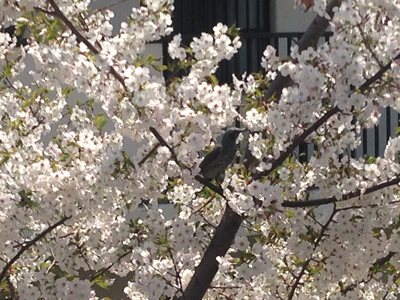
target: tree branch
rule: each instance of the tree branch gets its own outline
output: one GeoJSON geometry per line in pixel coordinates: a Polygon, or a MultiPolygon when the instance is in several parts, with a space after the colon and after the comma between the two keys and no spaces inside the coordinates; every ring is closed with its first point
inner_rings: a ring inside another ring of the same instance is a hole
{"type": "Polygon", "coordinates": [[[158,144],[155,144],[151,150],[139,161],[138,165],[140,166],[144,164],[155,152],[161,144],[160,143],[156,143],[158,144]]]}
{"type": "Polygon", "coordinates": [[[201,300],[208,289],[218,269],[218,263],[216,259],[218,257],[224,257],[226,253],[232,244],[237,233],[244,218],[236,213],[227,204],[225,211],[220,223],[216,229],[213,237],[200,263],[196,268],[195,272],[184,292],[184,295],[179,298],[181,300],[201,300]]]}
{"type": "Polygon", "coordinates": [[[383,267],[386,263],[390,261],[390,259],[397,253],[395,252],[389,251],[389,253],[385,256],[378,259],[374,262],[370,268],[369,272],[368,277],[367,279],[363,279],[355,282],[342,289],[341,287],[341,295],[345,295],[350,291],[354,290],[359,284],[369,282],[373,277],[373,271],[375,268],[379,268],[383,267]]]}
{"type": "MultiPolygon", "coordinates": [[[[299,52],[304,50],[311,46],[315,46],[320,38],[326,30],[329,25],[329,21],[325,18],[318,15],[312,22],[305,32],[302,36],[298,43],[299,48],[299,52]]],[[[269,101],[272,96],[279,101],[283,88],[290,86],[291,82],[292,82],[289,76],[283,77],[279,71],[277,77],[273,81],[266,92],[263,97],[263,102],[269,101]]],[[[340,6],[342,0],[333,0],[328,3],[326,10],[327,14],[332,18],[334,13],[333,12],[334,7],[340,6]]]]}
{"type": "Polygon", "coordinates": [[[195,179],[199,182],[224,198],[225,198],[224,193],[223,195],[223,190],[221,187],[214,184],[209,180],[198,175],[197,176],[196,174],[195,179]]]}
{"type": "Polygon", "coordinates": [[[22,254],[44,237],[53,230],[59,226],[65,223],[65,221],[71,218],[71,216],[64,216],[63,218],[54,224],[50,226],[45,230],[39,234],[33,239],[23,244],[21,248],[17,253],[4,267],[1,273],[0,274],[0,282],[3,281],[12,265],[22,256],[22,254]]]}
{"type": "Polygon", "coordinates": [[[295,137],[291,145],[284,151],[283,150],[276,160],[272,161],[272,165],[270,169],[254,174],[253,177],[256,181],[262,177],[266,176],[270,174],[279,166],[286,160],[286,158],[290,156],[297,146],[299,146],[309,135],[315,131],[322,125],[332,116],[336,114],[336,113],[340,111],[338,107],[334,107],[326,112],[325,114],[309,127],[301,134],[295,137]]]}
{"type": "MultiPolygon", "coordinates": [[[[95,46],[91,44],[87,38],[82,35],[72,23],[62,12],[54,0],[48,0],[48,1],[54,10],[54,12],[50,13],[50,15],[55,16],[63,21],[63,22],[71,31],[76,37],[78,41],[86,45],[89,50],[94,54],[97,55],[100,53],[95,46]]],[[[114,78],[118,80],[125,90],[127,90],[123,77],[117,72],[113,66],[110,66],[110,72],[114,77],[114,78]]],[[[40,9],[41,12],[44,9],[40,9]]]]}
{"type": "Polygon", "coordinates": [[[385,72],[391,69],[391,65],[393,61],[400,59],[400,52],[396,57],[391,60],[385,65],[378,70],[373,76],[369,78],[359,87],[359,91],[363,93],[364,92],[376,81],[380,79],[381,79],[385,72]]]}
{"type": "Polygon", "coordinates": [[[384,182],[378,184],[368,188],[363,192],[361,190],[357,190],[343,195],[341,199],[334,197],[310,200],[298,201],[283,201],[282,206],[285,207],[290,207],[294,208],[314,206],[323,205],[336,202],[350,200],[350,199],[358,197],[362,195],[366,195],[377,191],[384,188],[400,183],[400,174],[397,177],[391,180],[384,182]]]}
{"type": "MultiPolygon", "coordinates": [[[[190,281],[185,291],[180,291],[184,294],[178,299],[185,300],[191,300],[202,299],[204,295],[207,291],[218,269],[218,263],[216,259],[219,256],[223,258],[232,244],[237,233],[244,218],[235,212],[226,204],[225,211],[221,220],[215,231],[214,235],[202,259],[190,281]]],[[[165,140],[154,127],[149,127],[150,130],[161,145],[168,148],[175,162],[179,165],[181,165],[173,149],[165,140]]],[[[224,197],[222,188],[218,187],[202,177],[197,175],[195,179],[215,192],[224,197]]]]}
{"type": "MultiPolygon", "coordinates": [[[[154,127],[150,126],[149,129],[162,146],[163,146],[167,147],[170,152],[173,159],[179,167],[180,166],[182,165],[179,161],[176,154],[172,148],[165,140],[160,134],[154,127]]],[[[189,169],[189,168],[185,166],[185,168],[189,169]]]]}
{"type": "MultiPolygon", "coordinates": [[[[299,273],[295,278],[295,281],[291,288],[289,292],[288,299],[289,300],[293,299],[296,290],[300,283],[300,281],[302,277],[305,273],[309,265],[312,260],[311,256],[310,258],[305,261],[299,273]]],[[[314,244],[313,252],[314,252],[316,248],[317,248],[330,224],[333,220],[334,217],[337,212],[336,207],[332,212],[328,220],[325,224],[321,229],[320,233],[314,244]]]]}
{"type": "Polygon", "coordinates": [[[132,253],[132,249],[129,249],[129,250],[125,252],[118,256],[117,260],[108,265],[108,266],[101,269],[92,275],[89,279],[92,281],[101,276],[111,269],[115,264],[120,262],[123,258],[132,253]]]}

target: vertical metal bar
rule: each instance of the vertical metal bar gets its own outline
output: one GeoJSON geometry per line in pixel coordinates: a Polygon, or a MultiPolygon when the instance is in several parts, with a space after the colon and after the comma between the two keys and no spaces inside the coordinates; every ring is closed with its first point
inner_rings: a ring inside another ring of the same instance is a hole
{"type": "Polygon", "coordinates": [[[362,132],[363,139],[362,146],[362,154],[363,156],[367,154],[367,140],[368,142],[367,137],[367,129],[363,129],[362,132]]]}
{"type": "Polygon", "coordinates": [[[274,36],[273,39],[274,46],[276,50],[278,56],[280,55],[279,42],[279,38],[276,36],[274,36]]]}
{"type": "MultiPolygon", "coordinates": [[[[241,73],[240,64],[240,59],[241,51],[239,50],[240,51],[237,56],[236,54],[234,57],[234,65],[235,63],[234,70],[235,74],[239,74],[241,73]]],[[[238,1],[241,1],[239,0],[233,0],[235,1],[234,5],[235,13],[234,11],[235,19],[235,23],[236,27],[240,27],[239,22],[239,5],[238,1]]]]}
{"type": "Polygon", "coordinates": [[[249,0],[246,0],[246,30],[248,30],[250,26],[249,17],[249,0]]]}
{"type": "Polygon", "coordinates": [[[392,108],[388,107],[386,109],[386,145],[391,135],[391,109],[392,108]]]}
{"type": "Polygon", "coordinates": [[[380,137],[379,130],[378,126],[374,126],[375,141],[374,145],[375,151],[374,150],[375,157],[378,157],[380,155],[379,151],[380,137]]]}
{"type": "Polygon", "coordinates": [[[398,112],[397,115],[397,126],[395,127],[399,127],[400,125],[400,115],[398,112]]]}

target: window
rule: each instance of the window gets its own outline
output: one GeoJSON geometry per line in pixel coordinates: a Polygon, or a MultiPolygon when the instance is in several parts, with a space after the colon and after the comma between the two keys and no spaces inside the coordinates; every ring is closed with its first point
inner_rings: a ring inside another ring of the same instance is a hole
{"type": "Polygon", "coordinates": [[[221,82],[230,82],[232,73],[239,75],[245,71],[249,72],[253,72],[260,69],[260,59],[266,46],[270,41],[259,37],[264,36],[270,32],[271,25],[270,18],[270,0],[175,0],[174,25],[174,32],[183,34],[183,44],[189,44],[192,38],[198,35],[202,32],[212,32],[212,29],[219,21],[229,26],[235,25],[241,29],[241,36],[242,46],[238,54],[230,61],[223,61],[216,73],[221,82]]]}

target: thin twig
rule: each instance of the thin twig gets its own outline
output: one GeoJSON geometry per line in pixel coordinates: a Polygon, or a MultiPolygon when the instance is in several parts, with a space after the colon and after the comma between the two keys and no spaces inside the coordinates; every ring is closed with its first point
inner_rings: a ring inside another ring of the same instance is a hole
{"type": "Polygon", "coordinates": [[[214,195],[210,197],[211,198],[207,200],[206,203],[205,202],[202,206],[191,213],[191,216],[198,213],[199,212],[200,212],[207,206],[215,199],[215,193],[214,195]]]}
{"type": "Polygon", "coordinates": [[[365,46],[375,60],[382,69],[383,65],[379,59],[376,54],[371,47],[371,46],[368,41],[361,26],[361,24],[357,24],[357,28],[358,28],[363,41],[365,46]]]}
{"type": "Polygon", "coordinates": [[[239,289],[243,287],[241,286],[212,286],[211,284],[210,289],[225,289],[223,290],[228,289],[239,289]]]}
{"type": "Polygon", "coordinates": [[[283,201],[282,206],[285,207],[293,207],[291,208],[305,207],[323,205],[336,202],[350,200],[350,199],[358,197],[362,195],[366,195],[377,191],[384,188],[398,184],[400,181],[400,174],[397,177],[391,180],[384,182],[378,184],[368,188],[363,192],[359,189],[355,191],[344,194],[341,199],[334,197],[310,200],[298,201],[283,201]]]}
{"type": "Polygon", "coordinates": [[[115,264],[120,262],[123,258],[132,253],[132,249],[129,250],[123,253],[118,257],[116,261],[112,263],[108,266],[101,269],[93,275],[90,277],[90,281],[92,281],[101,276],[111,269],[115,264]]]}
{"type": "Polygon", "coordinates": [[[116,2],[109,5],[104,6],[100,8],[95,9],[91,12],[89,12],[89,16],[93,15],[94,14],[95,14],[100,11],[109,10],[114,7],[123,3],[124,2],[130,1],[128,0],[120,0],[116,2]]]}
{"type": "Polygon", "coordinates": [[[18,299],[17,296],[15,288],[13,284],[10,279],[10,276],[8,275],[7,274],[6,279],[9,289],[10,293],[8,294],[10,294],[10,298],[11,300],[16,299],[18,299]]]}
{"type": "Polygon", "coordinates": [[[57,16],[57,15],[54,11],[50,11],[37,6],[35,6],[34,9],[49,15],[53,16],[57,16]]]}
{"type": "Polygon", "coordinates": [[[400,203],[400,200],[396,200],[398,201],[392,201],[384,203],[376,203],[368,205],[355,205],[346,207],[338,208],[337,211],[342,211],[354,209],[359,209],[361,208],[374,207],[372,208],[385,205],[398,204],[400,203]]]}
{"type": "MultiPolygon", "coordinates": [[[[86,45],[87,47],[93,54],[97,55],[100,53],[98,49],[92,44],[91,44],[87,38],[83,36],[67,17],[63,14],[58,6],[55,2],[54,0],[48,0],[48,1],[54,10],[54,14],[57,18],[61,19],[64,23],[71,31],[76,37],[78,41],[86,45]]],[[[127,89],[123,77],[117,72],[113,66],[110,66],[110,72],[121,84],[124,88],[126,91],[127,89]]]]}
{"type": "Polygon", "coordinates": [[[376,260],[372,265],[369,270],[369,273],[367,279],[360,280],[353,283],[342,289],[341,287],[341,293],[342,295],[346,295],[349,291],[354,290],[357,286],[358,285],[362,283],[367,283],[373,279],[373,271],[377,268],[384,266],[386,262],[390,261],[390,259],[398,252],[394,252],[390,251],[387,255],[376,260]]]}
{"type": "Polygon", "coordinates": [[[173,149],[165,140],[160,134],[157,130],[157,129],[151,126],[150,125],[149,129],[159,142],[161,145],[167,147],[170,152],[173,159],[176,163],[176,164],[182,168],[190,170],[190,168],[186,166],[178,160],[177,156],[173,149]]]}
{"type": "Polygon", "coordinates": [[[294,138],[292,143],[286,150],[281,152],[281,153],[277,159],[272,161],[272,165],[269,169],[262,172],[256,173],[253,176],[254,179],[257,180],[265,176],[268,176],[290,156],[297,146],[301,144],[309,135],[315,131],[322,125],[331,117],[340,111],[338,107],[334,107],[328,111],[314,123],[299,135],[294,138]]]}
{"type": "Polygon", "coordinates": [[[139,161],[138,165],[140,166],[144,164],[155,152],[161,144],[160,143],[156,143],[158,144],[155,144],[151,150],[139,161]]]}
{"type": "Polygon", "coordinates": [[[54,224],[50,226],[45,230],[39,234],[33,239],[25,243],[24,244],[14,257],[11,258],[11,259],[5,266],[0,274],[0,282],[3,281],[12,265],[22,256],[22,254],[35,244],[53,230],[59,226],[65,223],[65,221],[71,218],[71,216],[64,216],[63,218],[54,224]]]}
{"type": "Polygon", "coordinates": [[[178,291],[181,292],[182,295],[184,295],[184,293],[182,281],[180,274],[180,272],[173,256],[172,249],[172,248],[168,246],[167,249],[169,255],[172,261],[174,268],[175,272],[176,276],[175,274],[176,283],[178,287],[178,291]]]}
{"type": "Polygon", "coordinates": [[[379,79],[381,79],[384,74],[390,69],[391,69],[391,65],[393,62],[394,61],[400,59],[400,53],[391,60],[385,65],[378,70],[373,76],[369,78],[359,87],[359,91],[363,93],[364,92],[376,81],[379,79]]]}
{"type": "MultiPolygon", "coordinates": [[[[312,261],[312,257],[311,257],[305,261],[299,273],[295,278],[295,281],[290,290],[287,299],[289,300],[293,299],[296,290],[300,283],[301,278],[302,278],[306,271],[306,270],[311,262],[312,261]]],[[[319,245],[319,244],[324,236],[325,232],[326,231],[333,220],[334,217],[337,212],[336,207],[332,212],[328,220],[325,224],[321,229],[320,233],[314,244],[313,252],[311,256],[319,245]]]]}

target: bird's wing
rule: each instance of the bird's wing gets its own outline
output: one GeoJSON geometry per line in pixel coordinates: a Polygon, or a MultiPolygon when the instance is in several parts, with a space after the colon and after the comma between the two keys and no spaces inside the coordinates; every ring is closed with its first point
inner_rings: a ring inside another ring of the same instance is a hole
{"type": "Polygon", "coordinates": [[[222,148],[221,146],[218,146],[216,147],[206,155],[202,161],[199,166],[199,167],[202,171],[204,167],[208,165],[214,161],[216,161],[221,152],[222,148]]]}

